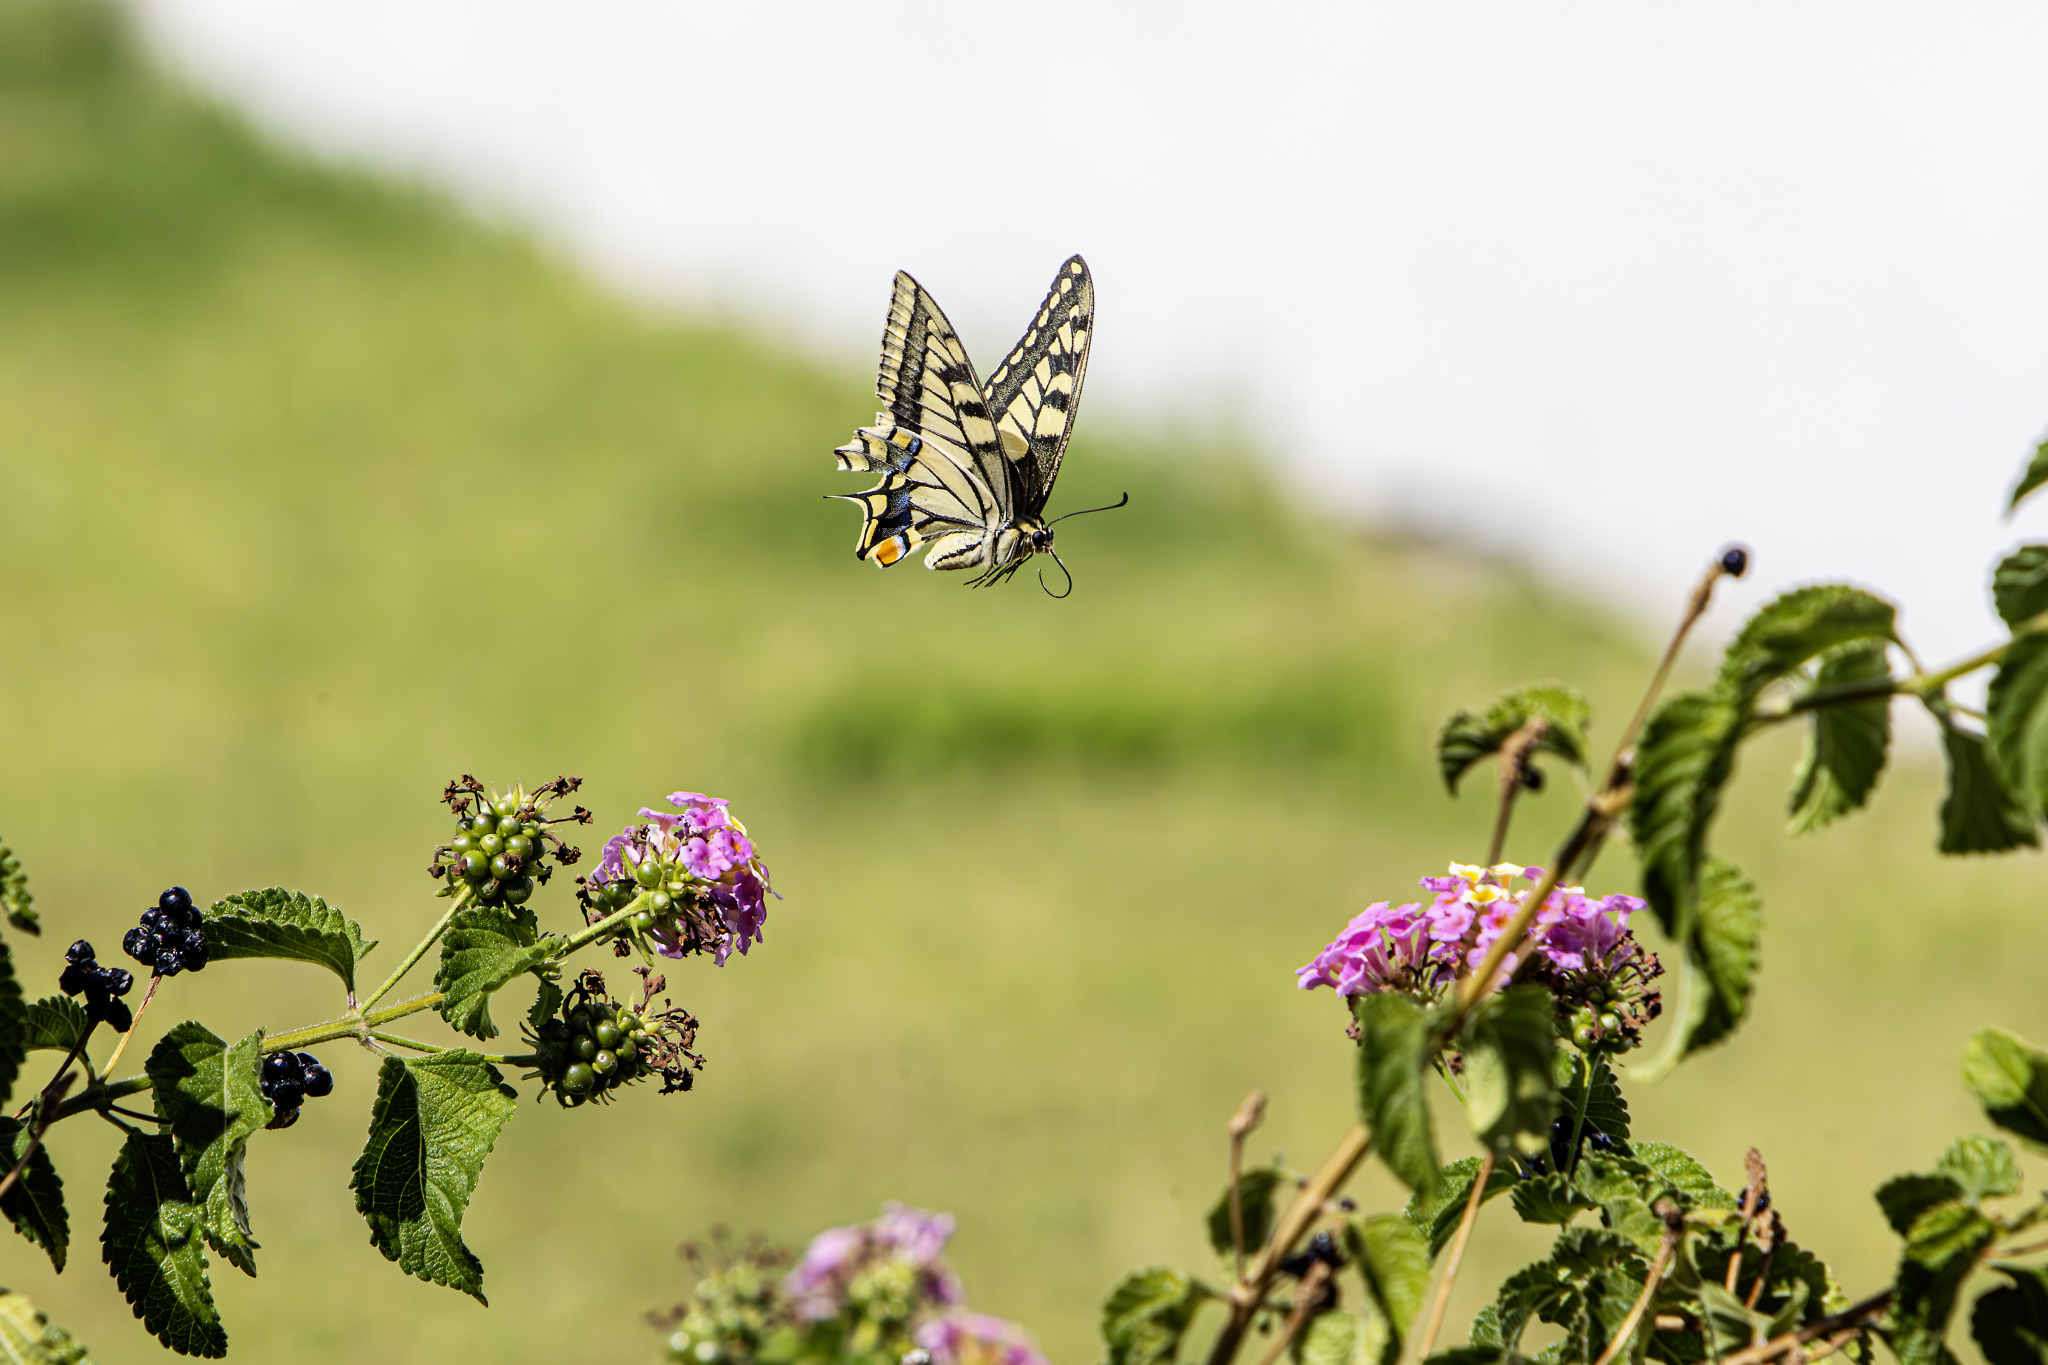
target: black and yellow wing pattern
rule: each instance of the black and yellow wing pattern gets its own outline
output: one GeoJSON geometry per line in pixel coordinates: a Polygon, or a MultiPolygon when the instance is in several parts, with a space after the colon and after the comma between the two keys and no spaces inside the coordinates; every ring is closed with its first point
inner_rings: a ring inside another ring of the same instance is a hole
{"type": "Polygon", "coordinates": [[[863,493],[834,496],[857,503],[864,513],[856,555],[887,568],[923,546],[928,569],[978,569],[976,585],[1008,577],[1033,553],[1051,548],[1052,534],[1041,518],[1069,436],[1093,326],[1093,288],[1085,263],[1077,255],[1064,264],[1032,325],[984,389],[958,337],[934,299],[907,273],[897,273],[883,339],[877,391],[885,410],[836,452],[841,470],[881,472],[883,481],[863,493]]]}

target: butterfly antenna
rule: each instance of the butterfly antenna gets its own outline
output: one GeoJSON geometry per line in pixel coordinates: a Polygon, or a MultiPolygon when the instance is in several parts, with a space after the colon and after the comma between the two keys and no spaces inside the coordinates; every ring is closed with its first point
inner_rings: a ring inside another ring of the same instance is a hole
{"type": "Polygon", "coordinates": [[[1064,514],[1047,523],[1049,526],[1074,516],[1109,510],[1116,510],[1128,504],[1130,496],[1125,492],[1118,503],[1095,508],[1081,510],[1064,514]]]}
{"type": "Polygon", "coordinates": [[[1048,549],[1047,553],[1051,555],[1054,561],[1061,569],[1067,584],[1066,590],[1059,593],[1054,593],[1045,585],[1041,568],[1038,575],[1041,588],[1048,596],[1057,599],[1063,599],[1071,595],[1074,586],[1074,582],[1069,571],[1055,551],[1048,549]]]}

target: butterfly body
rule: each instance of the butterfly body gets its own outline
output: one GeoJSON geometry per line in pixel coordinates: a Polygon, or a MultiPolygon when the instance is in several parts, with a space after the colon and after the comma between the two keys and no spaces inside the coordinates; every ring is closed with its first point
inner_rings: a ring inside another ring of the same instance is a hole
{"type": "Polygon", "coordinates": [[[861,506],[864,515],[855,553],[881,567],[892,566],[922,547],[929,570],[976,570],[974,586],[1006,579],[1035,554],[1052,552],[1053,531],[1042,515],[1070,435],[1093,328],[1094,289],[1084,261],[1077,255],[1064,262],[1031,326],[984,387],[946,317],[931,296],[907,273],[896,274],[876,390],[886,409],[836,452],[840,470],[881,472],[882,482],[859,494],[833,495],[861,506]]]}

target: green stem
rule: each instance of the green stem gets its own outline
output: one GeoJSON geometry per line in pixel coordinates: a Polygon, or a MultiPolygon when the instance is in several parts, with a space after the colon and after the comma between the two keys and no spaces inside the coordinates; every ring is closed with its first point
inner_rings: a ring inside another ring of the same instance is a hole
{"type": "Polygon", "coordinates": [[[380,1042],[429,1054],[450,1050],[441,1046],[428,1044],[401,1036],[374,1030],[365,1029],[367,1036],[380,1042]]]}
{"type": "Polygon", "coordinates": [[[355,1007],[358,1011],[366,1012],[394,988],[440,938],[456,913],[470,905],[473,891],[466,885],[453,899],[454,903],[399,965],[371,994],[355,1007]]]}
{"type": "Polygon", "coordinates": [[[1590,1059],[1585,1059],[1586,1073],[1586,1083],[1574,1120],[1574,1125],[1569,1148],[1569,1168],[1565,1173],[1568,1177],[1575,1175],[1586,1116],[1595,1082],[1594,1062],[1590,1059]]]}

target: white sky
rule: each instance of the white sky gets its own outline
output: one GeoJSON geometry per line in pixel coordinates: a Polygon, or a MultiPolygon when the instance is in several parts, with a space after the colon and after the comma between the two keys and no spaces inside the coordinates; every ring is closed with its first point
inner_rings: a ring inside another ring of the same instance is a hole
{"type": "Polygon", "coordinates": [[[986,369],[1013,338],[1066,253],[1087,254],[1101,299],[1085,414],[1188,424],[1229,417],[1289,471],[1355,507],[1505,544],[1531,522],[1541,563],[1664,620],[1711,551],[1739,537],[1759,555],[1749,599],[1796,581],[1849,576],[1902,599],[1909,636],[1932,659],[1989,641],[1988,563],[2019,531],[2048,532],[2048,509],[2001,523],[2002,497],[2048,420],[2048,10],[2038,4],[1482,2],[1344,5],[687,3],[654,0],[133,0],[173,62],[302,142],[421,175],[525,222],[640,296],[743,309],[803,343],[851,358],[874,346],[892,271],[908,267],[939,297],[986,369]]]}

